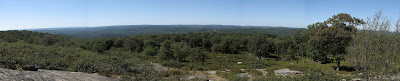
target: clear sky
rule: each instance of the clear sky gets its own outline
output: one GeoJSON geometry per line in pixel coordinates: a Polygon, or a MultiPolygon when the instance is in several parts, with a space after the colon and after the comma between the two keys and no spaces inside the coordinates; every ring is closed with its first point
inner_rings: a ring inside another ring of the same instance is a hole
{"type": "Polygon", "coordinates": [[[400,0],[0,0],[0,30],[24,29],[41,28],[66,27],[106,26],[111,25],[141,25],[145,24],[152,25],[163,25],[192,24],[207,25],[211,24],[226,25],[245,25],[268,26],[305,27],[308,25],[316,22],[323,21],[338,13],[348,13],[355,17],[365,19],[372,16],[378,9],[383,9],[384,14],[396,21],[400,16],[400,0]]]}

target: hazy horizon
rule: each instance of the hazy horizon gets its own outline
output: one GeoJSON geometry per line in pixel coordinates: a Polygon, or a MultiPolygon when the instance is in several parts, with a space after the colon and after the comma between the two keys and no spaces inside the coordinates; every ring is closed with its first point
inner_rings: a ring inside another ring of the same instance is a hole
{"type": "MultiPolygon", "coordinates": [[[[25,30],[40,29],[45,29],[60,28],[89,28],[94,27],[92,28],[99,27],[103,27],[118,26],[133,26],[136,24],[131,25],[112,25],[96,26],[82,26],[66,27],[46,27],[34,28],[18,29],[12,29],[15,30],[25,30]]],[[[286,27],[288,26],[269,26],[253,25],[236,25],[220,24],[137,24],[135,25],[151,25],[149,26],[154,25],[217,25],[232,26],[248,26],[263,27],[286,27]]],[[[305,28],[303,27],[288,27],[290,28],[305,28]]],[[[5,30],[0,30],[1,31],[7,31],[5,30]]]]}
{"type": "Polygon", "coordinates": [[[326,1],[312,0],[298,0],[294,1],[288,0],[245,0],[221,0],[217,1],[211,0],[193,0],[189,1],[185,0],[170,0],[166,1],[162,0],[84,0],[34,0],[36,1],[20,0],[16,1],[12,0],[0,0],[0,10],[3,11],[0,15],[0,30],[32,29],[41,28],[79,27],[95,27],[102,26],[125,25],[229,25],[252,26],[274,26],[305,28],[310,24],[323,21],[339,13],[346,13],[350,14],[354,17],[365,19],[372,16],[377,10],[382,9],[384,14],[394,20],[400,19],[400,6],[397,5],[400,1],[394,0],[387,0],[383,1],[375,0],[354,0],[350,1],[344,0],[330,0],[326,1]]]}

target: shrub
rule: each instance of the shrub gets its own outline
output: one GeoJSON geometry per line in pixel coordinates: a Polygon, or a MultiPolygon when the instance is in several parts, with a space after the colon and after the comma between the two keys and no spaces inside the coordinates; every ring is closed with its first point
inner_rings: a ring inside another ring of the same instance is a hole
{"type": "Polygon", "coordinates": [[[147,49],[146,47],[142,53],[149,56],[153,56],[157,55],[158,51],[156,48],[152,47],[147,47],[147,49]]]}
{"type": "Polygon", "coordinates": [[[204,66],[199,63],[190,63],[185,65],[192,70],[205,70],[204,66]]]}
{"type": "Polygon", "coordinates": [[[167,61],[163,61],[162,64],[163,66],[170,67],[180,68],[181,67],[185,65],[183,64],[178,61],[174,60],[169,60],[167,61]]]}
{"type": "Polygon", "coordinates": [[[181,71],[174,69],[170,69],[168,72],[169,75],[181,75],[183,73],[181,71]]]}
{"type": "Polygon", "coordinates": [[[247,77],[238,77],[234,76],[236,77],[231,77],[230,76],[229,81],[248,81],[249,78],[247,77]]]}
{"type": "Polygon", "coordinates": [[[249,68],[256,69],[260,69],[265,68],[269,66],[271,66],[265,62],[261,60],[253,60],[255,61],[251,61],[246,64],[249,68]]]}

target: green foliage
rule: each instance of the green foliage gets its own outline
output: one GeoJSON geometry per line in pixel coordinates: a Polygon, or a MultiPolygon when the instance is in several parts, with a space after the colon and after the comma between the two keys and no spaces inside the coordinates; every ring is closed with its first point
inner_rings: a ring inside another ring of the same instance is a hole
{"type": "Polygon", "coordinates": [[[20,42],[14,43],[0,43],[1,48],[0,57],[1,55],[0,63],[2,63],[2,67],[14,69],[19,69],[14,65],[32,65],[32,64],[40,66],[39,68],[49,69],[62,70],[66,70],[69,65],[63,61],[68,60],[63,58],[63,57],[67,56],[62,53],[57,52],[56,50],[66,50],[59,48],[42,46],[23,43],[18,43],[20,42]]]}
{"type": "Polygon", "coordinates": [[[162,64],[163,66],[170,67],[180,68],[181,67],[185,65],[180,62],[175,60],[169,60],[167,61],[163,61],[162,64]]]}
{"type": "Polygon", "coordinates": [[[270,55],[270,53],[271,53],[275,50],[273,50],[274,48],[273,43],[267,40],[265,35],[264,35],[260,34],[262,35],[257,35],[252,37],[252,38],[249,42],[249,52],[250,52],[256,55],[260,60],[262,58],[260,57],[265,57],[270,55]]]}
{"type": "Polygon", "coordinates": [[[197,63],[189,63],[185,65],[184,66],[191,70],[205,70],[205,68],[203,64],[197,63]]]}
{"type": "Polygon", "coordinates": [[[356,25],[357,26],[365,23],[362,19],[357,19],[359,18],[352,17],[348,14],[344,13],[340,13],[340,14],[334,16],[323,22],[319,22],[308,26],[309,30],[310,38],[310,42],[314,49],[318,51],[312,53],[318,53],[314,55],[316,57],[313,59],[318,59],[324,62],[324,63],[328,62],[332,62],[334,59],[337,63],[338,68],[340,65],[340,61],[344,60],[344,55],[346,55],[346,47],[348,47],[349,43],[352,39],[352,35],[356,33],[357,31],[356,25]]]}
{"type": "Polygon", "coordinates": [[[175,43],[171,45],[171,48],[174,55],[174,59],[179,61],[182,62],[186,61],[188,59],[186,59],[189,55],[191,52],[191,50],[190,45],[189,47],[186,43],[182,42],[177,42],[179,43],[175,43]]]}
{"type": "MultiPolygon", "coordinates": [[[[208,58],[205,63],[204,66],[206,70],[215,70],[232,69],[251,69],[252,64],[249,64],[249,62],[252,62],[256,60],[253,55],[249,54],[227,54],[211,53],[207,53],[207,56],[208,58]],[[244,62],[241,65],[237,64],[237,62],[244,62]]],[[[259,68],[258,68],[256,69],[261,69],[259,68]]]]}
{"type": "Polygon", "coordinates": [[[400,45],[399,40],[400,42],[400,35],[399,31],[400,25],[400,20],[398,20],[396,26],[395,30],[392,30],[392,26],[391,20],[383,16],[381,10],[374,15],[373,19],[368,19],[366,23],[363,27],[363,30],[354,35],[352,41],[347,49],[348,54],[346,59],[350,61],[352,66],[359,72],[365,74],[361,77],[365,78],[377,77],[377,80],[384,80],[385,78],[389,78],[393,75],[397,74],[399,71],[398,69],[400,45]],[[378,78],[377,76],[382,76],[378,78]]]}
{"type": "Polygon", "coordinates": [[[276,51],[275,53],[282,58],[286,58],[284,59],[291,57],[289,56],[293,54],[290,54],[289,50],[293,50],[288,48],[291,47],[293,45],[292,41],[290,37],[283,37],[278,39],[281,39],[276,41],[275,42],[276,51]]]}
{"type": "Polygon", "coordinates": [[[142,53],[146,55],[153,56],[157,55],[158,51],[158,50],[153,47],[147,47],[147,49],[146,47],[142,53]]]}
{"type": "Polygon", "coordinates": [[[139,52],[143,51],[143,45],[144,47],[143,41],[138,40],[138,39],[133,38],[129,38],[124,40],[126,41],[123,43],[123,47],[126,48],[127,48],[132,51],[139,52]]]}
{"type": "Polygon", "coordinates": [[[46,33],[42,33],[29,31],[21,31],[13,30],[11,31],[0,31],[0,40],[3,41],[11,43],[18,42],[24,42],[32,44],[41,45],[49,46],[52,45],[56,44],[60,42],[69,41],[69,39],[64,36],[55,35],[46,33]]]}
{"type": "Polygon", "coordinates": [[[166,40],[168,41],[164,41],[161,45],[160,49],[158,53],[159,59],[164,60],[169,60],[174,59],[174,57],[173,52],[171,48],[171,43],[173,42],[166,40]]]}
{"type": "Polygon", "coordinates": [[[192,62],[200,62],[204,63],[205,62],[207,57],[205,53],[204,54],[204,50],[203,52],[200,48],[194,48],[190,49],[190,50],[192,54],[190,55],[189,56],[189,60],[192,62]]]}
{"type": "Polygon", "coordinates": [[[250,62],[246,63],[246,67],[247,66],[252,69],[256,69],[265,68],[271,65],[269,65],[269,64],[264,61],[260,60],[257,60],[253,61],[248,61],[250,62]]]}
{"type": "Polygon", "coordinates": [[[233,54],[237,54],[242,51],[247,51],[244,49],[247,49],[246,45],[248,41],[247,40],[247,39],[240,38],[226,37],[227,38],[223,38],[219,43],[219,44],[214,45],[212,48],[213,51],[216,52],[228,53],[233,54]]]}
{"type": "Polygon", "coordinates": [[[0,42],[0,68],[19,69],[23,65],[35,65],[42,69],[58,70],[71,71],[85,72],[90,73],[99,73],[106,76],[117,75],[127,75],[127,77],[135,77],[134,80],[152,80],[157,79],[161,80],[159,75],[156,71],[152,69],[150,65],[142,64],[141,63],[132,52],[124,52],[116,51],[110,52],[105,50],[105,51],[101,53],[94,51],[94,52],[72,47],[67,47],[47,46],[30,44],[23,42],[8,43],[4,42],[0,42]]]}

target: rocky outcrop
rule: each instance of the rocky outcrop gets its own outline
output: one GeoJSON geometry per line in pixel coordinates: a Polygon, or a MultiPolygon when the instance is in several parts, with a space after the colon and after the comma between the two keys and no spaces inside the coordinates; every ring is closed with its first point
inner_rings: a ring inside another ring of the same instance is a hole
{"type": "Polygon", "coordinates": [[[265,69],[255,69],[258,71],[262,73],[262,75],[267,75],[267,73],[269,72],[265,71],[265,69]]]}
{"type": "Polygon", "coordinates": [[[274,73],[276,75],[284,76],[289,75],[301,75],[305,73],[299,71],[295,71],[288,69],[284,68],[286,69],[283,69],[275,70],[274,73]]]}
{"type": "Polygon", "coordinates": [[[238,77],[245,77],[249,78],[253,76],[249,73],[240,73],[235,75],[238,77]]]}
{"type": "Polygon", "coordinates": [[[40,69],[39,71],[21,71],[8,69],[0,68],[0,81],[119,81],[116,79],[107,77],[98,75],[99,74],[91,74],[79,72],[58,71],[52,70],[44,70],[40,69]]]}
{"type": "Polygon", "coordinates": [[[214,74],[214,75],[218,72],[216,71],[205,71],[209,74],[214,74]]]}
{"type": "Polygon", "coordinates": [[[155,63],[150,63],[153,65],[153,69],[157,70],[159,72],[167,72],[169,68],[167,67],[162,66],[161,64],[155,63]]]}
{"type": "Polygon", "coordinates": [[[206,75],[202,74],[194,74],[192,75],[188,75],[186,78],[186,80],[195,81],[202,81],[209,80],[206,75]]]}

